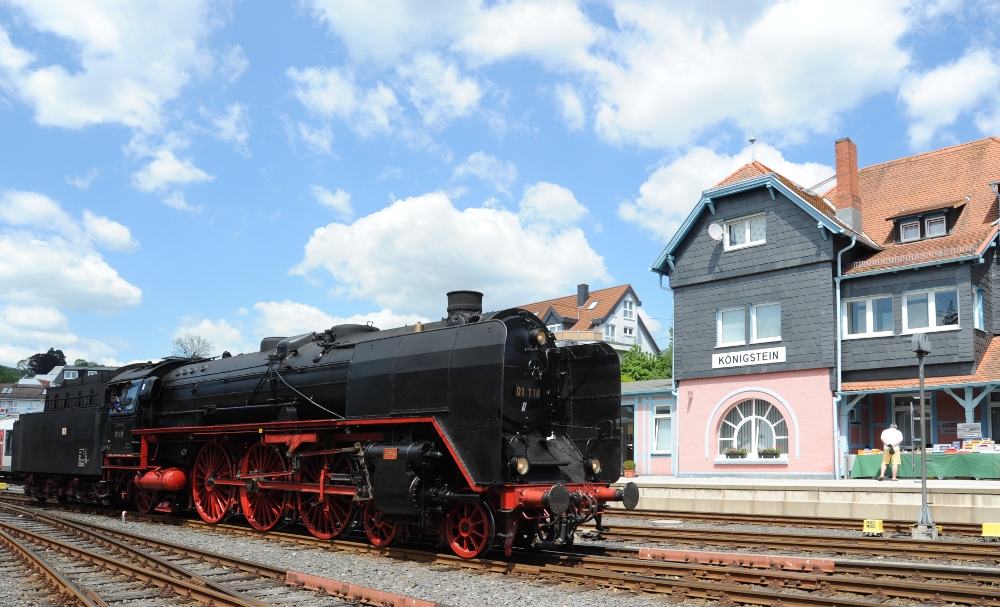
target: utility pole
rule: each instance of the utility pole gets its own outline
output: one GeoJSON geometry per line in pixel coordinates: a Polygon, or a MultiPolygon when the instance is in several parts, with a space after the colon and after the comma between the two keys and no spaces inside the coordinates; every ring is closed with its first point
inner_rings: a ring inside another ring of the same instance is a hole
{"type": "Polygon", "coordinates": [[[933,524],[929,509],[927,493],[927,442],[926,405],[924,395],[924,362],[926,355],[932,351],[926,334],[919,333],[912,336],[912,350],[916,353],[918,360],[920,416],[921,477],[922,503],[919,518],[911,533],[912,539],[925,539],[934,540],[938,539],[937,527],[933,524]]]}

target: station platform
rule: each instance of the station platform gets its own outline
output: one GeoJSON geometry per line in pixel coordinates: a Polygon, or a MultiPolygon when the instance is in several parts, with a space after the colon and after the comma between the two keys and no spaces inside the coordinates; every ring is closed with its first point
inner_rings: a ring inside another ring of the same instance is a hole
{"type": "MultiPolygon", "coordinates": [[[[618,485],[634,481],[640,489],[639,509],[687,512],[703,512],[803,517],[824,517],[849,519],[918,520],[921,503],[921,485],[919,479],[901,479],[897,482],[868,479],[826,480],[785,479],[677,478],[667,476],[641,476],[630,479],[621,478],[618,485]]],[[[949,523],[981,524],[1000,522],[1000,480],[952,480],[928,479],[928,496],[932,519],[936,524],[949,523]]]]}

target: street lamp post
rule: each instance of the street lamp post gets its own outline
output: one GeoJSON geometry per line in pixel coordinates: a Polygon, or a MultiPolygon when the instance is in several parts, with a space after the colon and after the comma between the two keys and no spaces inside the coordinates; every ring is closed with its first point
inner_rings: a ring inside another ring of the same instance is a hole
{"type": "Polygon", "coordinates": [[[929,509],[927,494],[927,440],[926,407],[924,395],[924,357],[932,351],[926,334],[921,333],[912,335],[912,349],[916,354],[918,358],[919,388],[920,418],[921,477],[922,503],[919,518],[911,533],[911,537],[915,539],[938,539],[937,527],[933,524],[929,509]]]}

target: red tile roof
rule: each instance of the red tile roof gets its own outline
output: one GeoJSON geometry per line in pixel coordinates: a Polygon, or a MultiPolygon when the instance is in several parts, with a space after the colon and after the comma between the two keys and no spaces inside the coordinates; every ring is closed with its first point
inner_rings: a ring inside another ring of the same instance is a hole
{"type": "MultiPolygon", "coordinates": [[[[883,250],[847,267],[846,274],[908,265],[922,262],[955,258],[980,252],[997,229],[992,223],[998,218],[997,197],[989,184],[1000,179],[1000,139],[992,137],[859,169],[859,186],[863,229],[883,250]],[[935,208],[965,204],[961,209],[955,209],[959,219],[949,235],[896,245],[893,233],[894,223],[889,218],[898,217],[903,209],[912,209],[914,213],[935,208]]],[[[832,201],[836,191],[835,187],[824,195],[832,201]]]]}
{"type": "MultiPolygon", "coordinates": [[[[993,337],[982,359],[973,374],[969,375],[946,376],[925,378],[925,387],[933,387],[975,384],[983,384],[993,382],[1000,383],[1000,337],[993,337]]],[[[911,389],[918,389],[918,378],[885,380],[853,382],[843,382],[842,387],[842,392],[872,392],[911,389]]]]}
{"type": "Polygon", "coordinates": [[[542,320],[552,307],[558,315],[565,319],[577,319],[573,326],[566,329],[570,331],[575,330],[590,330],[594,324],[593,320],[606,318],[626,293],[631,292],[634,298],[639,299],[629,284],[592,291],[583,306],[577,307],[577,294],[519,306],[520,308],[535,314],[542,320]],[[597,306],[590,310],[590,305],[597,301],[597,306]]]}

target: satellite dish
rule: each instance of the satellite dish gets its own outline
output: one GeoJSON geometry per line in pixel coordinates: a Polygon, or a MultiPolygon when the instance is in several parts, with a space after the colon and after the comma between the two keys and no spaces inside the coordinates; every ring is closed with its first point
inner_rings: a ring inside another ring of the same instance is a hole
{"type": "Polygon", "coordinates": [[[724,231],[723,226],[717,223],[713,223],[708,226],[708,232],[711,238],[717,241],[722,241],[724,235],[724,231]]]}

